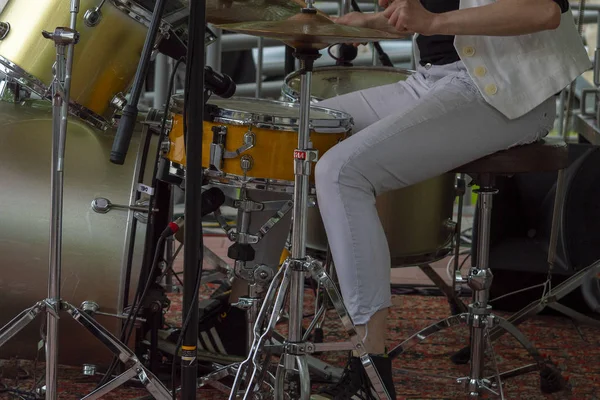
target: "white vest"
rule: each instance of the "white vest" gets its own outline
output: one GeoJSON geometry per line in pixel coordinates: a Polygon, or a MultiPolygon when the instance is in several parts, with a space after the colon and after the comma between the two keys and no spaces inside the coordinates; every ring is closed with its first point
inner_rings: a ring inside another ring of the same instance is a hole
{"type": "MultiPolygon", "coordinates": [[[[469,74],[488,103],[510,119],[519,118],[555,94],[559,92],[592,66],[590,59],[575,26],[571,10],[562,14],[560,26],[553,30],[548,30],[532,34],[506,37],[494,36],[455,36],[454,45],[469,74]]],[[[495,0],[460,0],[460,9],[491,4],[495,0]]]]}

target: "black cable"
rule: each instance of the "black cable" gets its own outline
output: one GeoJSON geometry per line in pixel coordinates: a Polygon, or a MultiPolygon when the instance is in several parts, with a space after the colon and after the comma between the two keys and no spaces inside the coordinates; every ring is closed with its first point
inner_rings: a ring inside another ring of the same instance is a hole
{"type": "MultiPolygon", "coordinates": [[[[120,340],[124,343],[128,343],[132,333],[136,318],[132,318],[132,313],[130,312],[122,328],[120,340]]],[[[185,61],[183,57],[176,62],[171,74],[167,92],[170,99],[174,90],[175,78],[180,64],[185,61]]],[[[169,113],[169,99],[165,107],[160,130],[158,144],[162,143],[166,134],[165,128],[169,113]]],[[[119,362],[119,358],[115,356],[107,372],[98,384],[99,387],[107,383],[112,375],[119,362]]],[[[156,188],[158,169],[158,162],[160,155],[160,146],[157,146],[157,150],[155,155],[155,159],[153,173],[151,181],[151,186],[156,188]]],[[[132,311],[139,302],[142,285],[138,285],[131,307],[132,311]]],[[[154,209],[154,195],[150,195],[149,200],[149,210],[154,209]]],[[[152,279],[152,274],[149,274],[147,282],[152,279]]],[[[145,169],[145,157],[141,167],[145,169]]],[[[148,224],[151,224],[152,218],[149,218],[148,224]]],[[[148,135],[148,142],[150,142],[151,135],[148,135]]],[[[157,250],[161,247],[157,243],[157,250]]],[[[145,254],[147,246],[145,246],[144,252],[145,254]]],[[[145,151],[149,148],[145,146],[145,151]]]]}
{"type": "MultiPolygon", "coordinates": [[[[182,345],[184,337],[184,332],[188,327],[191,320],[192,314],[191,310],[187,314],[183,322],[182,327],[175,350],[176,352],[174,355],[171,374],[172,378],[172,399],[176,400],[175,375],[176,371],[177,357],[177,351],[182,345]]],[[[200,285],[201,285],[202,274],[200,272],[198,275],[194,292],[195,298],[197,298],[199,294],[200,285]]]]}

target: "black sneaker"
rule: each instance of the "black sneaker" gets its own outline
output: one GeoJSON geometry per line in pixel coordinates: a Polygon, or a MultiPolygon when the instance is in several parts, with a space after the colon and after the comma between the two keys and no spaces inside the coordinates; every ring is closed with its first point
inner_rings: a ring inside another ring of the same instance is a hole
{"type": "MultiPolygon", "coordinates": [[[[223,298],[216,298],[199,301],[198,344],[197,342],[199,360],[214,361],[233,361],[227,358],[244,359],[247,355],[247,341],[246,336],[247,328],[245,311],[232,306],[228,303],[227,296],[223,296],[223,298]]],[[[161,336],[169,342],[176,343],[182,330],[178,329],[171,329],[162,332],[161,336]]]]}
{"type": "MultiPolygon", "coordinates": [[[[338,383],[323,389],[317,394],[311,396],[311,400],[322,400],[326,399],[335,400],[368,400],[377,399],[374,394],[369,377],[367,375],[362,363],[358,357],[350,357],[348,362],[338,383]]],[[[371,359],[385,386],[389,394],[391,399],[395,399],[396,395],[393,382],[391,361],[388,357],[371,355],[371,359]]]]}

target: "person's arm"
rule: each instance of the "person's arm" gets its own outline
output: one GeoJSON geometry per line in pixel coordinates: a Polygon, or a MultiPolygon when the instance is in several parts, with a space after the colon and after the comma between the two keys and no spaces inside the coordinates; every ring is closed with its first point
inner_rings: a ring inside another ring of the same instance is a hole
{"type": "Polygon", "coordinates": [[[419,0],[394,0],[383,13],[390,25],[400,32],[413,32],[425,35],[474,35],[497,36],[513,36],[527,34],[557,28],[560,23],[561,15],[561,7],[553,0],[500,0],[488,5],[463,9],[442,13],[432,13],[424,9],[419,0]]]}
{"type": "Polygon", "coordinates": [[[340,17],[328,17],[333,21],[339,24],[374,29],[390,33],[402,37],[411,34],[407,32],[400,32],[393,26],[389,24],[389,20],[385,17],[383,12],[368,13],[356,12],[351,12],[340,17]]]}

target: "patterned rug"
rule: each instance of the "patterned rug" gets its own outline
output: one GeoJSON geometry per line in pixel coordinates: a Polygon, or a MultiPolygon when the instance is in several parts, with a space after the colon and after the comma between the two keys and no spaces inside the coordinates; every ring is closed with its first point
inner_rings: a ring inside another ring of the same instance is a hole
{"type": "MultiPolygon", "coordinates": [[[[600,398],[600,333],[598,329],[578,326],[566,318],[551,316],[540,316],[522,324],[521,329],[540,351],[552,359],[569,379],[569,389],[562,393],[546,396],[542,395],[539,388],[539,374],[534,373],[506,380],[504,387],[505,399],[574,399],[579,400],[600,398]]],[[[467,331],[466,327],[455,327],[432,336],[394,360],[396,391],[399,399],[448,399],[465,398],[462,388],[455,379],[468,373],[467,366],[455,366],[448,357],[466,345],[467,331]]],[[[389,321],[390,336],[387,345],[391,348],[420,329],[448,316],[449,309],[445,298],[437,296],[395,295],[389,321]]],[[[28,391],[36,378],[44,374],[43,365],[39,363],[35,371],[31,362],[23,361],[5,361],[2,365],[0,399],[32,399],[24,392],[20,397],[5,391],[6,387],[18,388],[23,391],[28,391]]],[[[99,378],[82,376],[80,367],[61,367],[59,378],[59,399],[79,399],[94,389],[99,378]]],[[[500,372],[532,363],[531,359],[513,338],[506,336],[496,342],[495,348],[500,372]]],[[[103,398],[108,400],[145,398],[148,394],[144,389],[130,385],[110,393],[103,398]]],[[[325,341],[339,341],[345,339],[341,333],[340,324],[334,312],[329,312],[324,327],[325,341]]],[[[170,295],[172,303],[168,317],[170,323],[175,324],[180,320],[180,295],[170,295]]],[[[227,395],[211,388],[199,389],[197,398],[210,400],[227,399],[227,395]]],[[[331,352],[319,356],[323,360],[337,366],[344,366],[346,353],[331,352]]],[[[306,310],[312,310],[313,295],[307,290],[306,310]]],[[[205,297],[212,289],[209,285],[202,289],[205,297]]],[[[279,330],[285,334],[285,325],[279,330]]]]}

